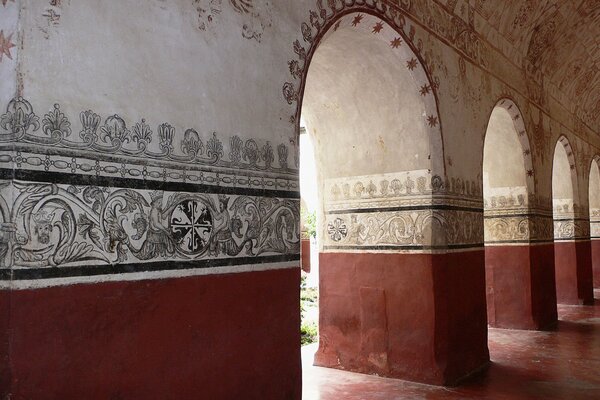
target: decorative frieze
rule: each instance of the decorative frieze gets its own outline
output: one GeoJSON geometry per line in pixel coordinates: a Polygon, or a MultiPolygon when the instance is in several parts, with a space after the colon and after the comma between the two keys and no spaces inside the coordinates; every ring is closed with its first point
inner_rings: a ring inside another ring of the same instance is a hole
{"type": "Polygon", "coordinates": [[[159,185],[139,185],[120,188],[118,180],[110,186],[81,185],[77,184],[12,181],[0,181],[0,208],[2,220],[0,224],[0,272],[3,279],[17,280],[96,275],[170,269],[189,269],[269,262],[284,262],[298,259],[300,238],[298,199],[238,194],[172,191],[162,190],[159,185]]]}
{"type": "Polygon", "coordinates": [[[540,242],[551,242],[553,239],[553,220],[551,215],[544,215],[525,213],[524,214],[500,215],[489,216],[486,211],[485,220],[485,241],[486,245],[499,244],[510,244],[540,242]]]}
{"type": "Polygon", "coordinates": [[[590,235],[591,239],[600,239],[600,209],[591,209],[590,212],[590,235]]]}
{"type": "Polygon", "coordinates": [[[325,207],[326,211],[373,208],[408,206],[442,205],[468,206],[478,208],[482,208],[481,195],[481,187],[479,183],[453,178],[443,178],[438,175],[433,175],[426,169],[385,174],[327,179],[324,186],[325,196],[325,207]]]}
{"type": "Polygon", "coordinates": [[[581,240],[588,240],[590,237],[590,224],[588,219],[579,219],[571,218],[569,219],[554,219],[554,239],[558,241],[581,240]]]}
{"type": "Polygon", "coordinates": [[[340,212],[330,213],[325,215],[324,250],[329,251],[352,250],[444,250],[456,248],[479,247],[483,245],[483,216],[481,211],[456,209],[438,209],[430,207],[423,209],[417,207],[390,211],[354,212],[350,213],[340,212]]]}
{"type": "Polygon", "coordinates": [[[0,116],[0,164],[13,164],[21,169],[26,169],[123,177],[135,179],[167,180],[239,187],[262,187],[299,192],[295,153],[297,149],[282,143],[276,145],[269,142],[252,139],[242,140],[237,134],[224,141],[217,133],[202,135],[192,127],[179,135],[170,123],[160,123],[155,130],[143,119],[129,127],[124,118],[118,115],[112,115],[104,118],[90,110],[80,112],[78,134],[71,119],[55,104],[53,109],[42,116],[37,115],[29,102],[22,98],[15,98],[7,105],[5,113],[0,116]]]}

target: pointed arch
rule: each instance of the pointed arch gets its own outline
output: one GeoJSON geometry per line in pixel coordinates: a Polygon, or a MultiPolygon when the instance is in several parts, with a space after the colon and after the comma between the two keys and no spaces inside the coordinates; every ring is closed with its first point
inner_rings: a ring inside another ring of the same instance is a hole
{"type": "Polygon", "coordinates": [[[596,154],[592,159],[590,164],[589,185],[588,191],[589,203],[589,212],[591,249],[593,276],[593,283],[594,287],[600,287],[600,155],[596,154]]]}
{"type": "Polygon", "coordinates": [[[508,98],[500,98],[490,113],[485,136],[483,154],[483,185],[485,224],[484,236],[486,245],[497,243],[509,243],[528,242],[530,238],[530,230],[521,226],[528,223],[529,198],[535,191],[534,171],[529,140],[523,121],[522,114],[514,101],[508,98]],[[520,215],[519,219],[513,215],[520,215]]]}
{"type": "Polygon", "coordinates": [[[298,39],[291,45],[296,56],[288,62],[290,79],[283,84],[282,92],[286,102],[294,107],[294,114],[290,116],[290,122],[295,125],[296,133],[300,133],[300,122],[309,66],[317,49],[326,39],[340,28],[349,26],[366,32],[383,41],[395,50],[418,86],[421,92],[426,111],[423,117],[430,130],[429,138],[431,150],[431,170],[434,175],[445,176],[444,151],[442,136],[442,121],[439,113],[437,89],[440,83],[432,78],[428,67],[421,55],[422,43],[415,45],[412,40],[414,36],[407,23],[408,18],[399,9],[374,2],[343,2],[325,5],[318,0],[316,11],[311,11],[306,21],[301,24],[302,41],[298,39]]]}
{"type": "MultiPolygon", "coordinates": [[[[576,210],[579,191],[575,157],[573,149],[567,137],[562,134],[556,142],[552,166],[552,183],[553,205],[555,220],[559,217],[573,217],[576,210]]],[[[559,237],[567,235],[567,232],[559,233],[559,237]]],[[[555,238],[557,238],[556,225],[555,227],[555,238]]]]}

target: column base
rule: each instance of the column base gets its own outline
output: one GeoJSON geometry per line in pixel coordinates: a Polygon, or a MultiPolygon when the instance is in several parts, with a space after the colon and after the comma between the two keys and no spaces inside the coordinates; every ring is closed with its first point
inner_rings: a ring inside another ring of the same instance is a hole
{"type": "Polygon", "coordinates": [[[439,385],[453,385],[489,363],[485,301],[484,250],[442,254],[320,253],[320,344],[314,361],[316,365],[439,385]]]}
{"type": "Polygon", "coordinates": [[[496,328],[540,330],[552,329],[557,322],[553,243],[536,245],[500,246],[489,246],[485,247],[486,265],[486,275],[488,318],[489,325],[496,328]]]}
{"type": "Polygon", "coordinates": [[[594,304],[593,284],[591,254],[591,245],[589,240],[584,241],[562,242],[555,242],[554,248],[555,252],[555,260],[556,282],[557,301],[561,304],[582,305],[590,305],[594,304]]]}

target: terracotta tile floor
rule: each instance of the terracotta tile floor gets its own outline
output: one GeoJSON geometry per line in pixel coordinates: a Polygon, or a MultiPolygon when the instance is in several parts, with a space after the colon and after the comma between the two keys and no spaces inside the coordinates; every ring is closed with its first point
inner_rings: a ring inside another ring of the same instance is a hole
{"type": "Polygon", "coordinates": [[[488,371],[481,376],[456,388],[438,387],[311,366],[316,345],[303,347],[303,400],[335,400],[424,399],[565,399],[569,400],[584,399],[600,399],[600,290],[595,290],[596,306],[559,306],[559,322],[557,331],[545,332],[489,329],[489,346],[492,363],[488,371]]]}

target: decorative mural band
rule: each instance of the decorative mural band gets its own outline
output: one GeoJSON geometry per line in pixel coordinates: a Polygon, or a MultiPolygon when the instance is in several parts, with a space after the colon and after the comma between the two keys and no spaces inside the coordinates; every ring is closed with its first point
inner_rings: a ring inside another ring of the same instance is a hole
{"type": "Polygon", "coordinates": [[[73,133],[75,129],[70,120],[61,110],[57,103],[52,110],[41,117],[35,113],[31,104],[23,98],[15,98],[7,105],[5,113],[0,116],[0,150],[5,151],[0,158],[0,163],[14,163],[17,167],[62,172],[80,173],[148,179],[190,181],[197,179],[207,179],[217,185],[245,186],[250,187],[265,186],[276,189],[298,191],[296,148],[291,149],[285,144],[273,145],[268,141],[261,143],[254,139],[243,140],[238,136],[232,136],[225,145],[215,132],[206,139],[192,128],[185,130],[177,147],[176,129],[168,123],[159,124],[155,132],[143,119],[129,128],[124,119],[116,114],[103,119],[91,110],[81,112],[79,118],[80,126],[78,134],[73,133]],[[222,180],[224,173],[230,181],[222,180]],[[265,179],[258,181],[249,177],[265,179]]]}
{"type": "Polygon", "coordinates": [[[527,212],[522,214],[487,215],[487,211],[484,219],[485,239],[485,244],[509,244],[551,242],[553,241],[553,222],[552,215],[543,215],[527,212]]]}
{"type": "Polygon", "coordinates": [[[443,178],[438,175],[433,175],[427,170],[415,170],[375,175],[338,178],[325,180],[325,207],[327,211],[405,206],[428,205],[450,205],[473,207],[478,209],[482,208],[481,195],[482,190],[480,183],[453,178],[443,178]]]}
{"type": "Polygon", "coordinates": [[[479,247],[483,246],[483,216],[481,210],[474,210],[449,207],[444,209],[432,207],[408,207],[390,211],[376,209],[349,213],[338,212],[325,214],[326,233],[324,243],[324,250],[443,250],[456,248],[479,247]]]}
{"type": "Polygon", "coordinates": [[[600,209],[591,209],[590,212],[590,238],[593,239],[600,239],[600,209]]]}
{"type": "Polygon", "coordinates": [[[459,179],[448,179],[432,174],[427,170],[415,170],[386,174],[329,179],[325,181],[325,201],[324,205],[325,219],[323,235],[323,246],[325,251],[344,250],[423,251],[475,247],[481,247],[483,243],[483,217],[482,202],[480,197],[481,187],[474,182],[466,182],[459,179]]]}
{"type": "Polygon", "coordinates": [[[146,262],[161,262],[166,269],[175,262],[178,269],[237,264],[238,257],[243,263],[262,263],[263,258],[274,261],[289,261],[298,259],[300,241],[299,234],[299,200],[252,196],[163,191],[116,187],[89,186],[17,181],[1,181],[0,186],[0,265],[6,277],[8,270],[12,279],[26,278],[63,277],[100,273],[112,273],[111,268],[98,268],[103,265],[114,267],[114,273],[143,271],[148,269],[146,262]],[[118,266],[128,264],[128,272],[118,266]]]}
{"type": "Polygon", "coordinates": [[[584,240],[590,240],[590,224],[589,220],[581,218],[569,218],[567,219],[554,219],[554,237],[555,241],[584,240]]]}

